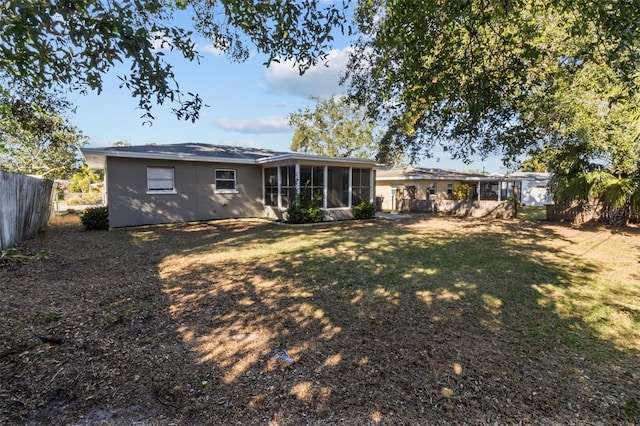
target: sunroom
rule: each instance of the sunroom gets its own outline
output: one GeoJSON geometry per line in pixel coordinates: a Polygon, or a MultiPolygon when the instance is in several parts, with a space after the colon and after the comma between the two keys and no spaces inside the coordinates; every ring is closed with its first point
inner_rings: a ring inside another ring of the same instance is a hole
{"type": "Polygon", "coordinates": [[[375,172],[372,164],[335,164],[297,162],[277,165],[265,165],[263,183],[265,216],[273,219],[282,220],[284,213],[291,204],[295,202],[296,196],[309,201],[322,209],[324,213],[324,220],[342,220],[352,218],[351,208],[362,201],[373,202],[373,196],[375,192],[375,172]]]}

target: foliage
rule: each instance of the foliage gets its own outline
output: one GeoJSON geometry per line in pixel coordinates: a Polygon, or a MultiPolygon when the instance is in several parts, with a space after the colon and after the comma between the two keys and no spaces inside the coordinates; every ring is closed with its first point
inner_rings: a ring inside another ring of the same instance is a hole
{"type": "Polygon", "coordinates": [[[455,0],[447,2],[404,0],[394,2],[373,0],[360,2],[356,14],[356,22],[362,34],[354,49],[348,75],[352,80],[350,94],[375,117],[388,123],[388,130],[382,139],[379,160],[405,152],[413,158],[431,153],[439,145],[454,157],[466,160],[476,154],[501,153],[505,160],[514,161],[521,154],[550,141],[561,148],[564,143],[582,139],[588,135],[579,131],[582,119],[593,118],[593,138],[608,128],[628,124],[630,115],[587,115],[588,110],[616,108],[620,105],[631,105],[637,83],[640,37],[637,2],[592,2],[587,5],[583,1],[526,0],[515,2],[467,0],[455,0]],[[593,99],[585,95],[600,94],[593,99]]]}
{"type": "Polygon", "coordinates": [[[16,97],[0,91],[0,168],[17,173],[42,176],[52,179],[62,179],[69,178],[79,163],[78,148],[86,143],[85,137],[63,117],[61,112],[70,107],[64,101],[44,96],[36,91],[24,89],[16,97]]]}
{"type": "Polygon", "coordinates": [[[352,211],[354,219],[370,219],[375,217],[376,211],[376,205],[373,203],[365,200],[361,200],[357,205],[352,207],[352,211]]]}
{"type": "MultiPolygon", "coordinates": [[[[566,108],[565,113],[578,117],[573,122],[574,127],[566,130],[574,135],[570,143],[554,144],[551,140],[538,153],[538,158],[545,162],[553,172],[552,189],[557,202],[574,201],[592,203],[597,202],[603,204],[609,225],[624,225],[631,216],[640,214],[640,135],[637,131],[640,125],[639,95],[634,96],[633,102],[618,102],[614,104],[605,104],[606,95],[612,96],[621,91],[622,86],[610,93],[605,90],[613,90],[610,85],[594,85],[590,92],[575,93],[581,100],[580,107],[566,108]]],[[[615,77],[607,75],[607,80],[610,81],[615,77]]]]}
{"type": "Polygon", "coordinates": [[[302,188],[300,193],[296,195],[295,199],[288,207],[286,216],[287,218],[287,222],[292,224],[311,223],[321,222],[324,217],[323,211],[320,207],[322,198],[321,194],[312,194],[311,188],[307,186],[302,188]]]}
{"type": "Polygon", "coordinates": [[[50,252],[46,250],[41,250],[36,253],[32,255],[24,254],[19,250],[15,248],[9,248],[0,250],[0,265],[7,264],[25,263],[33,261],[38,261],[42,260],[47,259],[51,256],[50,252]]]}
{"type": "Polygon", "coordinates": [[[607,170],[596,170],[569,176],[560,176],[553,181],[553,188],[555,196],[558,201],[600,202],[605,207],[605,211],[609,225],[616,226],[621,226],[626,224],[632,214],[640,215],[640,170],[633,174],[625,176],[615,175],[607,170]]]}
{"type": "Polygon", "coordinates": [[[373,158],[379,137],[376,131],[375,123],[365,115],[365,111],[340,96],[320,101],[317,97],[314,111],[307,107],[289,116],[289,124],[295,128],[290,150],[307,153],[334,157],[373,158]]]}
{"type": "Polygon", "coordinates": [[[109,225],[108,206],[100,206],[86,209],[80,218],[82,223],[86,230],[105,230],[109,229],[109,225]]]}
{"type": "Polygon", "coordinates": [[[544,172],[548,172],[548,167],[540,158],[536,157],[531,157],[521,161],[519,171],[524,172],[531,172],[535,173],[544,172]]]}
{"type": "Polygon", "coordinates": [[[267,65],[272,61],[294,59],[302,72],[329,53],[333,28],[342,26],[345,20],[344,6],[316,0],[262,2],[177,0],[173,1],[154,0],[144,1],[133,0],[68,2],[28,2],[9,0],[0,5],[0,72],[9,88],[14,82],[28,82],[35,87],[52,92],[62,88],[102,91],[104,75],[114,70],[123,71],[119,76],[121,83],[138,101],[146,119],[152,119],[152,104],[174,103],[173,111],[179,119],[196,120],[204,102],[196,93],[183,93],[176,80],[173,67],[164,56],[167,51],[176,52],[190,62],[200,60],[193,37],[195,33],[208,39],[213,46],[237,61],[246,60],[250,47],[268,55],[267,65]],[[193,27],[175,25],[176,17],[192,17],[193,27]]]}
{"type": "Polygon", "coordinates": [[[91,184],[96,183],[102,182],[102,177],[100,173],[90,168],[85,164],[76,172],[72,175],[69,187],[70,191],[74,192],[91,193],[91,184]]]}
{"type": "Polygon", "coordinates": [[[471,194],[472,194],[472,190],[471,186],[465,183],[466,184],[457,185],[459,186],[455,187],[453,191],[449,197],[452,200],[458,200],[460,201],[469,199],[471,194]]]}

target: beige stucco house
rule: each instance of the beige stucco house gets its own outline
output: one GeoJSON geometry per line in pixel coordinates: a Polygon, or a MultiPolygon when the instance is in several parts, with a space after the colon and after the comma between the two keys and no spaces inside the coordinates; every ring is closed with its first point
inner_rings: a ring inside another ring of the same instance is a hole
{"type": "Polygon", "coordinates": [[[301,191],[313,191],[327,221],[351,218],[351,207],[361,200],[374,201],[375,187],[375,162],[370,160],[327,157],[288,152],[277,152],[264,149],[192,143],[167,145],[124,146],[100,148],[83,148],[82,152],[90,168],[105,170],[105,197],[109,210],[110,227],[119,227],[230,218],[266,218],[280,220],[289,205],[301,191]]]}
{"type": "Polygon", "coordinates": [[[376,199],[379,209],[384,211],[403,210],[414,200],[436,201],[449,199],[452,193],[462,184],[467,184],[470,188],[469,199],[478,200],[498,199],[500,176],[434,168],[412,167],[404,167],[402,168],[378,168],[376,175],[376,199]]]}
{"type": "Polygon", "coordinates": [[[542,206],[551,202],[551,194],[549,188],[549,182],[552,176],[548,173],[530,173],[520,172],[504,174],[494,173],[490,174],[420,167],[405,167],[401,168],[378,168],[376,175],[376,200],[379,210],[390,211],[412,210],[418,206],[417,210],[424,210],[420,205],[420,201],[431,202],[450,199],[453,192],[461,185],[466,184],[470,189],[467,200],[474,201],[490,200],[499,201],[516,196],[522,205],[531,206],[542,206]],[[516,186],[518,191],[513,192],[516,186]]]}

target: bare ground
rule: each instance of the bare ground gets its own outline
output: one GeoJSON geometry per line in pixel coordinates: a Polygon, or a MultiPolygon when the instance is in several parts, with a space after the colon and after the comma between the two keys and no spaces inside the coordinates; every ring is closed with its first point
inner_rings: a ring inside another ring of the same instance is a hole
{"type": "Polygon", "coordinates": [[[640,342],[633,328],[624,336],[611,336],[588,329],[564,304],[571,303],[552,293],[605,267],[629,282],[628,308],[633,322],[638,320],[639,257],[640,237],[636,229],[620,232],[527,222],[482,222],[435,218],[397,222],[348,223],[296,228],[251,221],[230,221],[94,232],[83,232],[76,216],[57,217],[45,234],[24,244],[24,253],[51,252],[47,259],[20,264],[0,263],[0,424],[148,424],[268,424],[272,425],[329,424],[640,424],[640,342]],[[270,355],[278,348],[286,349],[294,362],[279,361],[270,355]],[[390,253],[388,244],[372,236],[389,234],[399,242],[390,253]],[[398,251],[406,253],[409,268],[398,266],[398,251]],[[429,235],[441,235],[442,246],[436,247],[429,235]],[[438,263],[444,249],[447,263],[460,262],[453,265],[438,263]],[[474,244],[481,253],[469,260],[474,244]],[[501,277],[512,274],[519,280],[504,281],[501,277]],[[517,249],[508,242],[520,238],[517,249]],[[412,242],[425,246],[418,252],[412,242]],[[503,265],[492,272],[491,263],[503,265]],[[309,247],[316,237],[319,246],[309,247]]]}

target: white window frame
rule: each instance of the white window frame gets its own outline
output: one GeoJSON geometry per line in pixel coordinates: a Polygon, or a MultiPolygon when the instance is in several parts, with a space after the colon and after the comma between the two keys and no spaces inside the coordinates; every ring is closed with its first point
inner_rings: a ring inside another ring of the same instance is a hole
{"type": "Polygon", "coordinates": [[[215,188],[214,193],[238,193],[237,186],[237,169],[230,169],[224,168],[226,169],[215,169],[214,172],[215,188]],[[233,182],[233,189],[218,189],[218,181],[233,182]],[[220,178],[216,177],[218,172],[233,172],[233,179],[220,178]]]}
{"type": "Polygon", "coordinates": [[[175,186],[175,168],[168,166],[147,166],[147,194],[176,194],[177,192],[175,186]],[[171,177],[155,178],[157,177],[150,177],[150,171],[157,170],[170,171],[171,177]],[[156,181],[169,181],[170,179],[172,188],[152,188],[151,182],[156,181]]]}

